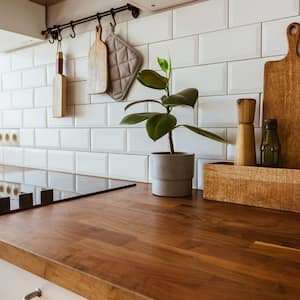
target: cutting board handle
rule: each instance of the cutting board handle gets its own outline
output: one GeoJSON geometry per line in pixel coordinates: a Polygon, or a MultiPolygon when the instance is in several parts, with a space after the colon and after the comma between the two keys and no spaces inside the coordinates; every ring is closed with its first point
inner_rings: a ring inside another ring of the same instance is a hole
{"type": "Polygon", "coordinates": [[[57,74],[61,74],[62,76],[63,72],[63,52],[59,51],[58,53],[57,51],[57,60],[56,64],[57,74]]]}
{"type": "Polygon", "coordinates": [[[96,42],[98,42],[102,40],[102,27],[101,25],[97,25],[96,28],[96,42]]]}
{"type": "Polygon", "coordinates": [[[300,24],[298,23],[293,23],[289,25],[287,29],[287,34],[289,46],[289,50],[288,57],[299,57],[298,52],[298,48],[300,37],[300,24]]]}

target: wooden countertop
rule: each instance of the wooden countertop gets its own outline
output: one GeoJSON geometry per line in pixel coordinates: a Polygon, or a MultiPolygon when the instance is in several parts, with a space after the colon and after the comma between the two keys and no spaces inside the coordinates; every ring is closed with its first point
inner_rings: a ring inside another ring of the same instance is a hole
{"type": "Polygon", "coordinates": [[[202,200],[201,191],[194,191],[192,199],[168,199],[151,196],[150,185],[139,184],[139,186],[108,193],[0,217],[0,257],[27,270],[92,300],[111,299],[119,300],[130,299],[188,300],[219,299],[290,299],[300,299],[300,214],[284,212],[202,200]]]}

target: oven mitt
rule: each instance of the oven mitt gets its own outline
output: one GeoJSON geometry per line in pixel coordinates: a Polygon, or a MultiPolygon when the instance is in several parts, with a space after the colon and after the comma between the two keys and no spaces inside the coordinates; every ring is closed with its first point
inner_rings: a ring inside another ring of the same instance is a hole
{"type": "Polygon", "coordinates": [[[110,32],[106,39],[106,43],[108,50],[108,76],[109,80],[107,93],[114,99],[118,101],[124,100],[133,82],[136,77],[137,73],[141,67],[143,60],[142,55],[134,48],[115,34],[115,26],[111,24],[110,32]]]}

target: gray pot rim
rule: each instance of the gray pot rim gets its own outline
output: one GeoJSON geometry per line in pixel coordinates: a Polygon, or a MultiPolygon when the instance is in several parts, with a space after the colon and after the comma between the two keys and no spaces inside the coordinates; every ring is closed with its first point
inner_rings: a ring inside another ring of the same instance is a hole
{"type": "Polygon", "coordinates": [[[168,156],[172,157],[181,156],[193,156],[196,154],[192,153],[180,152],[176,152],[173,154],[172,154],[169,152],[154,152],[150,154],[153,156],[168,156]]]}

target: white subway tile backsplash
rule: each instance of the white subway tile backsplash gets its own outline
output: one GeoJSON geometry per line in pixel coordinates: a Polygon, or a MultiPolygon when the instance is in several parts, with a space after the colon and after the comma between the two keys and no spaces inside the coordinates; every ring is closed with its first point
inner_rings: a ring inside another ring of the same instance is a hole
{"type": "MultiPolygon", "coordinates": [[[[174,141],[175,151],[182,152],[195,153],[196,157],[206,158],[211,159],[226,159],[226,145],[201,136],[194,133],[184,128],[179,128],[174,131],[174,141]]],[[[216,134],[226,139],[226,129],[203,128],[216,134]]]]}
{"type": "Polygon", "coordinates": [[[130,21],[128,24],[128,42],[135,46],[149,43],[171,39],[172,37],[172,11],[168,11],[163,13],[157,14],[142,18],[130,21]]]}
{"type": "Polygon", "coordinates": [[[0,73],[2,73],[9,72],[11,69],[11,56],[7,54],[1,54],[0,57],[0,73]]]}
{"type": "Polygon", "coordinates": [[[49,150],[48,153],[48,169],[54,171],[71,172],[75,172],[75,156],[74,152],[68,151],[61,151],[49,150]]]}
{"type": "Polygon", "coordinates": [[[87,90],[87,83],[86,81],[82,81],[80,82],[73,82],[68,84],[68,91],[67,95],[68,99],[67,101],[69,105],[74,104],[88,104],[90,101],[89,96],[87,90]]]}
{"type": "Polygon", "coordinates": [[[33,106],[33,90],[31,89],[23,89],[21,90],[17,90],[12,92],[12,106],[15,108],[32,108],[33,106]]]}
{"type": "Polygon", "coordinates": [[[28,109],[24,110],[23,117],[23,127],[28,128],[41,128],[46,127],[46,109],[42,108],[38,108],[34,109],[28,109]]]}
{"type": "Polygon", "coordinates": [[[12,72],[10,73],[6,73],[2,75],[2,84],[3,90],[10,90],[17,89],[21,88],[21,72],[12,72]]]}
{"type": "Polygon", "coordinates": [[[87,33],[79,34],[81,35],[78,34],[75,39],[65,39],[62,45],[62,51],[68,55],[68,59],[82,57],[87,57],[89,53],[90,45],[90,36],[89,32],[85,32],[87,33]]]}
{"type": "Polygon", "coordinates": [[[27,49],[19,50],[12,54],[11,59],[12,66],[12,70],[16,70],[20,69],[31,68],[33,65],[33,48],[25,48],[27,49]]]}
{"type": "Polygon", "coordinates": [[[91,129],[91,147],[92,151],[99,152],[122,152],[126,151],[126,129],[112,128],[106,128],[104,129],[91,129]]]}
{"type": "Polygon", "coordinates": [[[45,87],[35,88],[34,93],[34,106],[37,107],[44,107],[51,106],[52,104],[53,92],[53,88],[48,86],[45,87]]]}
{"type": "Polygon", "coordinates": [[[220,128],[229,127],[235,127],[238,125],[237,106],[237,100],[241,98],[252,98],[257,101],[255,118],[254,125],[259,127],[260,99],[259,94],[243,94],[239,95],[223,96],[201,97],[200,96],[199,100],[198,123],[200,127],[222,127],[220,128]]]}
{"type": "Polygon", "coordinates": [[[38,87],[46,85],[46,72],[45,68],[41,67],[43,68],[38,68],[27,70],[22,72],[22,76],[23,88],[38,87]]]}
{"type": "Polygon", "coordinates": [[[249,93],[256,93],[263,92],[264,82],[264,66],[267,61],[276,61],[282,58],[277,56],[270,58],[264,58],[251,60],[241,61],[229,63],[228,68],[228,94],[249,93]]]}
{"type": "Polygon", "coordinates": [[[107,176],[108,174],[108,156],[107,154],[97,153],[77,152],[76,155],[76,173],[85,175],[98,176],[107,176]]]}
{"type": "Polygon", "coordinates": [[[143,61],[141,68],[142,69],[147,69],[149,66],[149,46],[147,45],[141,45],[143,46],[138,46],[134,48],[142,55],[143,61]]]}
{"type": "MultiPolygon", "coordinates": [[[[134,113],[146,112],[147,110],[147,105],[143,103],[135,105],[131,107],[126,111],[124,110],[125,106],[129,104],[128,102],[124,102],[122,103],[118,102],[116,103],[108,104],[108,126],[111,127],[123,127],[125,126],[120,124],[120,123],[123,117],[126,115],[134,113]]],[[[135,125],[139,127],[144,126],[144,122],[135,125]]]]}
{"type": "Polygon", "coordinates": [[[8,165],[19,166],[23,166],[23,150],[22,148],[14,147],[4,147],[3,150],[3,160],[4,164],[8,165]]]}
{"type": "Polygon", "coordinates": [[[1,92],[0,95],[0,107],[1,111],[3,109],[7,109],[11,108],[11,93],[9,92],[1,92]]]}
{"type": "Polygon", "coordinates": [[[66,114],[67,115],[62,118],[60,118],[52,117],[52,108],[48,108],[47,111],[47,121],[48,127],[54,127],[58,128],[73,127],[74,125],[74,106],[67,106],[66,114]]]}
{"type": "Polygon", "coordinates": [[[74,63],[75,63],[75,79],[76,81],[80,81],[87,80],[88,78],[88,59],[86,58],[79,58],[81,59],[76,59],[74,63]]]}
{"type": "Polygon", "coordinates": [[[32,168],[47,169],[47,150],[35,149],[24,149],[24,166],[27,167],[32,168]]]}
{"type": "Polygon", "coordinates": [[[133,153],[140,154],[140,153],[144,154],[148,154],[154,152],[165,152],[169,151],[168,139],[167,136],[166,136],[155,142],[149,137],[147,133],[145,128],[131,128],[127,130],[127,136],[128,152],[133,153]]]}
{"type": "Polygon", "coordinates": [[[203,34],[199,36],[199,63],[202,64],[216,63],[219,62],[237,60],[255,58],[260,57],[261,49],[261,24],[254,24],[256,25],[244,26],[227,30],[218,31],[216,32],[203,34]]]}
{"type": "Polygon", "coordinates": [[[151,44],[149,47],[149,58],[150,64],[149,66],[151,69],[160,70],[160,68],[157,61],[157,57],[166,58],[167,60],[170,56],[172,59],[172,66],[175,68],[180,67],[184,67],[196,65],[198,62],[198,39],[195,35],[191,37],[189,37],[173,40],[151,44]]]}
{"type": "Polygon", "coordinates": [[[76,105],[75,108],[75,127],[105,127],[107,123],[107,109],[106,104],[92,104],[88,105],[76,105]]]}
{"type": "Polygon", "coordinates": [[[119,154],[109,154],[109,177],[113,178],[133,180],[147,182],[148,178],[148,156],[129,155],[119,154]]]}
{"type": "Polygon", "coordinates": [[[20,110],[7,110],[2,112],[2,124],[3,128],[21,128],[22,126],[22,111],[20,110]]]}
{"type": "Polygon", "coordinates": [[[288,51],[288,42],[286,33],[288,25],[294,22],[300,23],[300,16],[296,17],[277,20],[266,22],[262,24],[262,56],[286,55],[288,51]]]}
{"type": "Polygon", "coordinates": [[[298,15],[299,13],[299,0],[250,0],[229,0],[229,24],[231,27],[238,26],[246,24],[254,23],[266,21],[278,18],[281,18],[298,15]]]}
{"type": "Polygon", "coordinates": [[[53,45],[46,42],[47,43],[44,43],[35,47],[34,50],[34,62],[36,66],[49,64],[54,63],[55,63],[56,59],[56,55],[57,49],[56,44],[53,44],[53,45]]]}
{"type": "Polygon", "coordinates": [[[91,103],[93,104],[100,103],[98,104],[102,103],[100,104],[107,103],[111,103],[116,101],[112,99],[108,94],[104,93],[102,94],[95,94],[91,95],[91,103]]]}
{"type": "Polygon", "coordinates": [[[59,130],[55,129],[36,129],[35,132],[35,142],[37,147],[46,148],[58,148],[60,147],[59,130]]]}
{"type": "Polygon", "coordinates": [[[34,129],[20,129],[19,133],[20,135],[20,145],[23,146],[28,146],[33,147],[34,145],[34,129]]]}
{"type": "Polygon", "coordinates": [[[222,95],[226,94],[227,90],[227,65],[224,63],[221,64],[217,64],[201,66],[193,67],[189,68],[177,69],[173,71],[173,91],[178,92],[187,88],[198,88],[200,96],[215,95],[222,95]]]}
{"type": "Polygon", "coordinates": [[[60,131],[61,137],[61,145],[62,149],[67,150],[90,151],[90,129],[63,129],[60,131]]]}
{"type": "Polygon", "coordinates": [[[174,37],[178,37],[196,34],[206,32],[219,30],[227,28],[227,23],[228,7],[227,0],[209,0],[211,1],[206,1],[176,9],[174,11],[174,37]]]}

